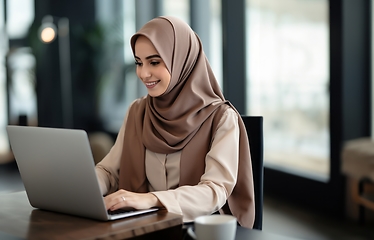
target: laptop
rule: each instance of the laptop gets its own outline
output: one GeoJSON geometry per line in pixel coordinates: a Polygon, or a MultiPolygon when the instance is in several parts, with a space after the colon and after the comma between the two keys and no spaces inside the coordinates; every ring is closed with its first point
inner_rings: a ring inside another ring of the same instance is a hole
{"type": "Polygon", "coordinates": [[[73,215],[93,219],[107,221],[152,212],[158,210],[155,208],[140,210],[131,209],[126,211],[112,212],[107,211],[103,200],[95,170],[95,165],[91,149],[86,131],[74,129],[49,128],[26,126],[14,126],[10,125],[6,127],[10,143],[30,204],[35,208],[73,215]]]}

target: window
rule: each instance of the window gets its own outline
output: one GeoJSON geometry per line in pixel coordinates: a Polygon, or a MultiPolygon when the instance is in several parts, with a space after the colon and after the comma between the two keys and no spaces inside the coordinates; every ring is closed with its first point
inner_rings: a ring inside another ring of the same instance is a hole
{"type": "Polygon", "coordinates": [[[0,47],[1,45],[0,52],[0,163],[7,161],[5,154],[9,151],[9,145],[6,130],[6,126],[8,123],[7,99],[6,86],[6,77],[5,58],[7,50],[7,38],[4,30],[5,26],[4,21],[4,1],[0,0],[0,47]]]}
{"type": "Polygon", "coordinates": [[[97,0],[97,21],[100,26],[103,26],[104,36],[102,63],[105,64],[100,82],[98,90],[99,104],[99,113],[103,123],[105,130],[113,133],[117,133],[121,126],[129,104],[138,96],[137,78],[135,72],[135,65],[129,43],[130,38],[136,29],[135,2],[134,0],[116,1],[97,0]]]}
{"type": "Polygon", "coordinates": [[[247,103],[249,115],[264,115],[265,154],[265,166],[312,176],[325,180],[329,177],[330,138],[329,123],[329,57],[328,0],[247,0],[247,30],[248,47],[247,57],[248,61],[247,82],[247,103]]]}
{"type": "Polygon", "coordinates": [[[9,124],[19,124],[20,120],[25,121],[21,124],[36,124],[37,118],[37,111],[36,102],[34,70],[35,64],[35,59],[30,51],[30,48],[9,45],[9,40],[16,40],[25,38],[34,19],[34,1],[30,0],[16,0],[8,1],[0,0],[0,163],[9,161],[13,159],[10,153],[9,143],[5,127],[9,124]],[[7,21],[5,24],[4,17],[5,7],[7,14],[7,21]]]}

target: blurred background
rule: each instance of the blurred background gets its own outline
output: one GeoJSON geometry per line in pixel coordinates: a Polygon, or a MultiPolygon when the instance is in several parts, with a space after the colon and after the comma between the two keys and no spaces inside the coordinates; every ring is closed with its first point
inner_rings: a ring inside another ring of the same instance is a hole
{"type": "Polygon", "coordinates": [[[290,200],[342,216],[346,202],[346,185],[344,176],[341,172],[341,150],[347,140],[372,136],[372,89],[371,62],[372,36],[372,0],[364,0],[151,0],[0,0],[0,165],[14,161],[9,144],[5,128],[7,124],[84,129],[90,134],[104,134],[114,141],[128,106],[135,98],[145,95],[146,91],[136,78],[134,61],[129,43],[130,36],[150,19],[162,15],[173,15],[185,20],[201,37],[205,52],[226,98],[234,104],[242,115],[264,115],[265,153],[265,192],[271,192],[290,200]]]}

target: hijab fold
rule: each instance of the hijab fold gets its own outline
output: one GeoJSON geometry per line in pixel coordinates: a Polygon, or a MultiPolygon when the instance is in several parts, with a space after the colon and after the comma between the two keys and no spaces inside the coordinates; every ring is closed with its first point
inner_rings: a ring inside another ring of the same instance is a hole
{"type": "Polygon", "coordinates": [[[148,95],[135,101],[129,111],[125,134],[119,177],[119,187],[133,192],[148,192],[148,185],[145,170],[145,149],[158,153],[168,154],[181,151],[180,170],[180,178],[179,185],[197,185],[205,169],[205,157],[209,150],[218,124],[223,114],[230,107],[237,112],[240,130],[239,166],[237,183],[222,212],[236,216],[240,224],[245,227],[252,228],[254,220],[254,198],[252,170],[248,139],[243,121],[234,106],[224,98],[207,59],[203,51],[202,44],[199,38],[187,24],[175,17],[158,17],[145,24],[137,33],[133,35],[130,41],[134,56],[135,42],[139,36],[145,36],[151,41],[163,60],[171,76],[170,83],[165,93],[158,97],[152,97],[148,95]]]}

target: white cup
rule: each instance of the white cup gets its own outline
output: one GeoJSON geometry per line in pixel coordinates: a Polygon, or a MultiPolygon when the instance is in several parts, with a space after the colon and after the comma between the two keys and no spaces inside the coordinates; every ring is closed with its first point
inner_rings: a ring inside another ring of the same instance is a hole
{"type": "Polygon", "coordinates": [[[234,216],[230,215],[226,215],[212,214],[214,215],[203,216],[197,217],[194,222],[195,231],[193,231],[191,227],[187,230],[188,234],[193,238],[199,240],[234,240],[236,235],[237,224],[237,220],[234,216]]]}

